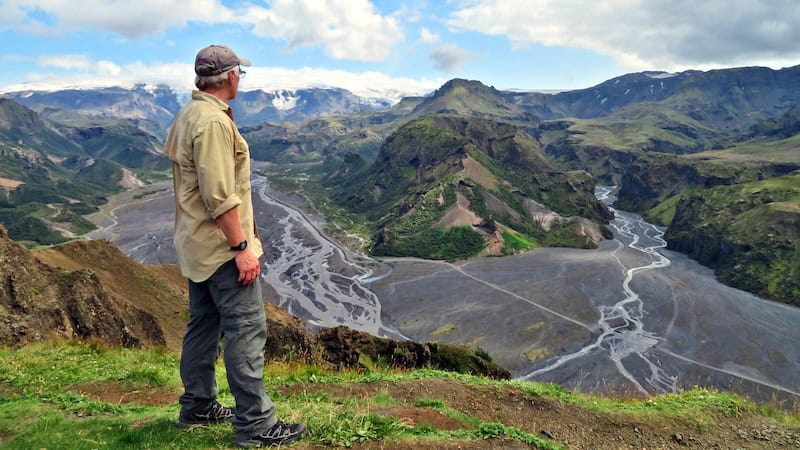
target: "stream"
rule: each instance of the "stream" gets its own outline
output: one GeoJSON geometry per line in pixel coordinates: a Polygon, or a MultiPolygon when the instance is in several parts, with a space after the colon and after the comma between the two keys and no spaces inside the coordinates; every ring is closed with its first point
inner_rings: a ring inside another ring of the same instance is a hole
{"type": "Polygon", "coordinates": [[[616,241],[620,244],[612,253],[626,274],[622,286],[625,296],[612,305],[601,305],[598,309],[600,314],[598,325],[602,332],[594,342],[573,353],[559,357],[555,362],[520,377],[524,380],[531,379],[561,366],[567,362],[595,352],[604,352],[614,364],[621,375],[629,381],[643,394],[674,392],[678,390],[677,375],[667,374],[651,351],[660,340],[657,334],[646,330],[643,320],[645,314],[644,303],[638,293],[631,288],[631,282],[636,274],[644,271],[661,269],[670,265],[671,260],[658,251],[668,244],[663,238],[664,230],[643,220],[641,216],[619,211],[611,207],[615,200],[611,193],[614,187],[597,187],[596,196],[608,206],[616,217],[609,225],[626,241],[616,241]],[[616,254],[624,245],[649,257],[646,264],[627,268],[616,254]],[[647,365],[650,373],[640,380],[629,372],[623,360],[634,355],[647,365]]]}

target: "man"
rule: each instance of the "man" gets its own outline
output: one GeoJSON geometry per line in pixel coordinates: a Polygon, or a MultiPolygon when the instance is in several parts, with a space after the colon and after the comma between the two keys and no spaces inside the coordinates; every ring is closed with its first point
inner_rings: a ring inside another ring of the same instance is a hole
{"type": "Polygon", "coordinates": [[[188,428],[231,420],[236,431],[235,446],[254,447],[287,443],[299,439],[305,431],[304,424],[287,424],[276,420],[274,403],[266,396],[263,384],[264,348],[266,337],[266,321],[258,276],[260,271],[259,258],[263,253],[254,220],[251,194],[249,148],[235,126],[229,101],[236,97],[240,80],[246,74],[239,66],[251,66],[250,61],[238,57],[229,47],[213,44],[199,51],[195,61],[195,84],[198,89],[176,117],[168,133],[165,150],[172,161],[175,197],[175,246],[181,271],[189,280],[190,316],[183,344],[180,372],[184,388],[177,427],[188,428]],[[215,362],[219,354],[221,335],[224,335],[224,357],[230,389],[235,399],[235,411],[218,403],[216,399],[215,362]]]}

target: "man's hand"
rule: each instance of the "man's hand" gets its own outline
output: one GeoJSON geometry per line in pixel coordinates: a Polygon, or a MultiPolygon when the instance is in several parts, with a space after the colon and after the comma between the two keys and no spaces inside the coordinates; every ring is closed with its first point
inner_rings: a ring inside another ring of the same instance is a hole
{"type": "Polygon", "coordinates": [[[246,250],[236,252],[235,261],[239,273],[238,282],[246,286],[250,285],[258,276],[260,272],[260,264],[258,259],[250,248],[244,249],[246,250]]]}

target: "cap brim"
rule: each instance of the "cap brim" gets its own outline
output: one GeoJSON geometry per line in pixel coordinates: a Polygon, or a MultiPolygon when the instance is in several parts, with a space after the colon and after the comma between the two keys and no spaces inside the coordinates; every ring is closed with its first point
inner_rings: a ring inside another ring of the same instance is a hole
{"type": "Polygon", "coordinates": [[[252,65],[250,60],[248,59],[243,58],[239,58],[239,64],[248,67],[252,65]]]}

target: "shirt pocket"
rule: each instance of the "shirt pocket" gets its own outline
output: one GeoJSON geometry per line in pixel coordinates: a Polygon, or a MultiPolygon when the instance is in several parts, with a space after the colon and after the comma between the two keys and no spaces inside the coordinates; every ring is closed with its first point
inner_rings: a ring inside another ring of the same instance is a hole
{"type": "Polygon", "coordinates": [[[247,143],[239,133],[236,133],[234,137],[234,148],[235,170],[235,174],[237,187],[245,185],[249,188],[250,176],[250,160],[249,147],[247,143]]]}

